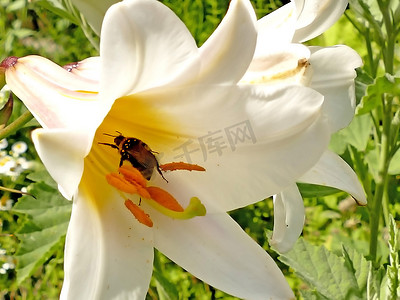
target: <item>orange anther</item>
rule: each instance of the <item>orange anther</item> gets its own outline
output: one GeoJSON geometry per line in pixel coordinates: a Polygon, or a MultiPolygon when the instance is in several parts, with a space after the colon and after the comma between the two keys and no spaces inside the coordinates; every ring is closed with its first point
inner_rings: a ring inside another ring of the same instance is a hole
{"type": "Polygon", "coordinates": [[[146,187],[147,181],[143,176],[139,170],[129,165],[124,165],[119,168],[119,172],[124,176],[124,178],[130,182],[134,182],[138,184],[143,187],[146,187]]]}
{"type": "Polygon", "coordinates": [[[173,162],[165,164],[159,166],[162,171],[172,171],[179,170],[198,171],[206,171],[205,168],[195,164],[191,164],[182,162],[173,162]]]}
{"type": "Polygon", "coordinates": [[[153,223],[149,215],[144,212],[141,208],[128,199],[128,200],[125,201],[125,205],[128,209],[134,216],[139,222],[149,227],[153,227],[153,223]]]}
{"type": "Polygon", "coordinates": [[[182,212],[185,210],[183,208],[174,197],[166,191],[162,189],[157,187],[152,186],[147,188],[147,190],[149,193],[152,199],[157,202],[161,205],[173,211],[182,212]]]}
{"type": "Polygon", "coordinates": [[[120,175],[116,173],[111,173],[106,175],[106,179],[108,183],[116,188],[121,191],[130,194],[137,194],[142,197],[145,198],[150,198],[150,195],[146,188],[142,186],[135,181],[129,181],[124,178],[120,175]]]}
{"type": "Polygon", "coordinates": [[[114,173],[111,173],[106,175],[106,179],[109,184],[121,191],[124,192],[131,194],[137,194],[138,192],[138,190],[135,185],[133,185],[129,182],[123,178],[118,174],[114,173]]]}

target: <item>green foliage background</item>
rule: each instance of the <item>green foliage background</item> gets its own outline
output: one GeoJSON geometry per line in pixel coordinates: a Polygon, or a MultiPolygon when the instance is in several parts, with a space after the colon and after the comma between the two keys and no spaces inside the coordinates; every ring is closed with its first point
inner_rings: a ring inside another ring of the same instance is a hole
{"type": "MultiPolygon", "coordinates": [[[[400,216],[400,194],[398,182],[400,171],[400,154],[396,154],[389,164],[388,197],[384,203],[384,225],[379,233],[376,258],[372,258],[369,251],[371,234],[370,229],[371,214],[367,207],[358,207],[346,193],[329,188],[299,184],[304,199],[306,210],[306,222],[302,237],[291,252],[281,255],[270,248],[268,241],[273,223],[273,207],[271,198],[254,205],[232,212],[233,216],[249,234],[275,258],[298,298],[315,299],[396,299],[399,279],[398,268],[399,264],[397,235],[400,216]]],[[[34,168],[22,174],[12,182],[3,174],[1,186],[26,187],[35,197],[2,192],[0,202],[4,204],[9,198],[15,202],[12,210],[0,210],[0,265],[16,265],[0,273],[0,299],[57,299],[62,285],[63,245],[70,212],[70,203],[59,195],[55,184],[38,162],[34,168]]],[[[83,22],[78,12],[67,13],[63,10],[69,1],[47,0],[0,0],[0,58],[38,54],[54,61],[61,65],[98,54],[98,39],[83,22]]],[[[349,127],[339,132],[332,138],[331,149],[338,153],[354,167],[364,185],[369,184],[371,194],[375,192],[375,178],[379,177],[377,145],[373,137],[374,126],[380,126],[370,113],[381,105],[380,96],[389,91],[398,96],[400,79],[386,75],[382,63],[375,67],[370,63],[359,71],[357,82],[357,115],[349,127]]],[[[236,299],[201,282],[157,252],[155,256],[154,273],[147,299],[236,299]]],[[[200,46],[217,26],[226,12],[229,0],[163,0],[183,20],[200,46]]],[[[348,10],[348,17],[343,16],[338,23],[321,36],[309,43],[324,46],[343,44],[351,46],[367,61],[371,61],[371,54],[366,47],[364,39],[351,23],[360,16],[348,10]]],[[[30,131],[39,125],[33,120],[8,139],[10,144],[21,139],[30,145],[26,156],[29,160],[39,162],[29,138],[30,131]]],[[[259,18],[281,6],[282,1],[264,0],[252,0],[259,18]]],[[[16,100],[11,121],[23,113],[26,109],[16,100]]],[[[379,55],[379,45],[371,40],[373,57],[379,55]]],[[[399,53],[397,48],[394,57],[394,68],[398,67],[399,53]]],[[[374,1],[366,1],[367,5],[374,1]]]]}

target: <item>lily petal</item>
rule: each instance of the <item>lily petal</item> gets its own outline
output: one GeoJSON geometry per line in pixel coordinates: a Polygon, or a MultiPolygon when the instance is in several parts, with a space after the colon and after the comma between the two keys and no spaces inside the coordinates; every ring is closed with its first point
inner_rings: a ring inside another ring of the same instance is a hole
{"type": "Polygon", "coordinates": [[[293,246],[301,234],[304,225],[305,215],[305,211],[302,197],[295,183],[293,184],[274,196],[274,224],[273,235],[270,242],[272,246],[282,253],[289,251],[293,246]]]}
{"type": "Polygon", "coordinates": [[[103,87],[102,96],[105,101],[113,101],[121,96],[139,92],[162,84],[177,75],[192,57],[197,55],[198,49],[192,36],[186,27],[172,11],[157,1],[137,0],[135,1],[125,1],[114,5],[108,10],[103,23],[100,51],[102,63],[101,86],[103,87]]]}
{"type": "Polygon", "coordinates": [[[261,55],[254,57],[246,73],[242,78],[241,83],[268,84],[275,84],[285,82],[302,84],[307,86],[310,80],[310,79],[303,76],[306,70],[309,66],[308,63],[310,56],[310,50],[306,46],[299,44],[288,44],[281,47],[276,47],[268,49],[261,55]]]}
{"type": "Polygon", "coordinates": [[[202,66],[198,80],[200,79],[204,84],[235,83],[242,77],[252,59],[257,38],[256,27],[256,16],[250,2],[246,0],[235,0],[231,2],[228,12],[221,23],[211,36],[202,46],[199,51],[201,56],[202,66]]]}
{"type": "Polygon", "coordinates": [[[367,202],[365,194],[361,184],[356,174],[346,162],[336,154],[328,150],[326,150],[316,165],[306,173],[300,177],[298,181],[302,182],[315,184],[333,187],[344,191],[352,195],[359,205],[366,205],[367,202]]]}
{"type": "Polygon", "coordinates": [[[84,166],[83,165],[83,159],[89,152],[91,145],[91,138],[86,132],[77,132],[76,130],[56,129],[51,130],[47,129],[36,129],[32,134],[32,138],[36,149],[39,156],[49,172],[51,176],[55,179],[59,186],[59,188],[65,198],[70,199],[75,193],[82,176],[84,166]]]}
{"type": "Polygon", "coordinates": [[[83,60],[75,63],[71,63],[63,67],[66,69],[66,70],[76,75],[85,79],[91,80],[94,84],[98,84],[100,80],[100,76],[101,60],[99,56],[95,57],[90,57],[83,60]]]}
{"type": "Polygon", "coordinates": [[[296,4],[296,8],[302,6],[302,10],[297,12],[298,16],[296,23],[296,30],[292,42],[299,43],[309,40],[321,34],[335,23],[343,14],[348,4],[348,0],[295,0],[296,4]],[[299,4],[303,2],[303,5],[299,4]]]}
{"type": "Polygon", "coordinates": [[[104,177],[92,172],[88,172],[84,177],[79,193],[74,199],[72,214],[66,239],[65,262],[65,277],[61,295],[61,299],[144,299],[147,293],[153,267],[153,251],[152,234],[148,228],[137,223],[126,208],[118,195],[114,195],[112,190],[106,183],[104,177]],[[104,183],[100,185],[93,184],[95,181],[104,183]],[[98,199],[103,205],[98,206],[98,199]],[[108,201],[101,201],[104,197],[108,201]],[[93,190],[91,186],[97,187],[93,190]]]}
{"type": "Polygon", "coordinates": [[[356,76],[355,68],[362,66],[362,61],[359,55],[351,48],[344,45],[324,48],[318,47],[310,47],[311,52],[310,65],[311,63],[310,83],[310,87],[324,95],[325,99],[323,108],[328,117],[330,124],[332,133],[348,125],[354,116],[355,104],[355,85],[354,80],[356,76]]]}
{"type": "Polygon", "coordinates": [[[204,217],[198,217],[184,222],[174,221],[164,216],[157,217],[157,224],[155,224],[154,237],[155,247],[181,266],[200,279],[223,291],[241,298],[252,299],[293,299],[294,296],[280,270],[270,256],[254,241],[249,237],[231,217],[226,214],[208,214],[204,217]]]}
{"type": "Polygon", "coordinates": [[[21,58],[15,58],[15,62],[6,68],[6,76],[7,84],[11,87],[13,92],[20,98],[44,128],[87,128],[93,126],[103,118],[98,112],[99,107],[96,101],[98,86],[98,82],[71,73],[50,61],[40,56],[28,56],[21,58]]]}
{"type": "Polygon", "coordinates": [[[100,0],[102,1],[94,0],[72,0],[72,2],[85,17],[93,29],[99,36],[103,19],[103,18],[108,8],[113,4],[119,2],[119,0],[100,0]]]}
{"type": "Polygon", "coordinates": [[[287,4],[267,15],[257,21],[257,27],[258,31],[257,44],[255,52],[256,57],[268,53],[273,49],[277,48],[281,48],[282,45],[286,45],[291,43],[295,30],[296,15],[295,10],[296,8],[292,2],[287,4]]]}

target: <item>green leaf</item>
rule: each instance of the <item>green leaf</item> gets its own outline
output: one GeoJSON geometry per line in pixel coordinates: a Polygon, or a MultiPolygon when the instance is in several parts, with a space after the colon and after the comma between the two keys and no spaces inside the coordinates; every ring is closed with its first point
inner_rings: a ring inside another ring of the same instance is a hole
{"type": "Polygon", "coordinates": [[[35,171],[28,174],[27,177],[28,179],[33,181],[36,182],[43,182],[47,184],[49,186],[55,189],[59,188],[58,187],[57,183],[55,182],[47,171],[46,169],[42,168],[41,170],[35,171]]]}
{"type": "Polygon", "coordinates": [[[156,285],[158,294],[160,300],[171,300],[178,299],[178,292],[175,286],[160,272],[156,270],[153,270],[153,276],[156,281],[156,285]]]}
{"type": "Polygon", "coordinates": [[[312,184],[302,183],[297,183],[297,185],[299,189],[302,196],[303,197],[307,198],[318,197],[323,197],[339,193],[343,192],[342,191],[332,187],[325,186],[312,184]]]}
{"type": "Polygon", "coordinates": [[[400,174],[400,149],[396,151],[396,152],[393,156],[390,162],[388,173],[391,175],[395,175],[400,174]]]}
{"type": "Polygon", "coordinates": [[[296,274],[319,293],[323,297],[334,300],[351,299],[362,299],[355,275],[346,265],[344,257],[339,257],[333,253],[328,251],[324,246],[315,246],[300,238],[296,243],[292,250],[284,254],[280,254],[280,260],[295,270],[296,274]]]}
{"type": "Polygon", "coordinates": [[[66,19],[75,24],[79,25],[80,22],[79,21],[73,14],[67,11],[66,10],[56,6],[48,1],[44,0],[39,0],[41,1],[35,1],[35,5],[36,4],[50,11],[64,19],[66,19]]]}
{"type": "Polygon", "coordinates": [[[358,251],[354,248],[343,247],[342,249],[344,260],[345,258],[346,264],[350,267],[350,271],[354,274],[357,281],[358,287],[362,294],[363,298],[366,298],[367,290],[367,285],[368,275],[371,263],[367,261],[363,255],[358,251]]]}
{"type": "Polygon", "coordinates": [[[378,270],[373,267],[372,263],[370,263],[369,273],[368,277],[367,286],[367,294],[369,295],[368,299],[387,299],[386,294],[386,285],[387,279],[385,275],[385,269],[381,265],[378,270]]]}
{"type": "Polygon", "coordinates": [[[382,104],[381,98],[384,94],[389,92],[393,95],[400,95],[400,78],[393,76],[389,74],[385,74],[384,76],[376,78],[375,82],[371,85],[368,86],[366,96],[363,97],[360,104],[356,107],[356,115],[360,115],[365,114],[378,107],[382,104]]]}
{"type": "Polygon", "coordinates": [[[16,254],[17,264],[17,281],[20,283],[29,276],[48,259],[64,240],[69,221],[71,210],[71,202],[67,201],[59,194],[57,190],[43,182],[30,184],[28,191],[36,197],[26,196],[21,197],[14,207],[13,211],[20,214],[24,214],[28,216],[28,221],[24,223],[18,231],[16,235],[20,241],[20,244],[16,254]]]}
{"type": "Polygon", "coordinates": [[[370,137],[370,133],[372,128],[372,121],[370,115],[362,115],[360,116],[355,116],[349,126],[339,131],[332,135],[330,145],[331,150],[339,154],[343,154],[348,144],[354,146],[357,150],[361,151],[365,151],[370,137]]]}
{"type": "Polygon", "coordinates": [[[399,246],[398,239],[398,231],[395,220],[394,220],[392,215],[390,215],[389,234],[389,244],[390,254],[389,256],[390,260],[390,264],[387,268],[387,272],[386,273],[388,281],[388,290],[389,294],[387,299],[395,300],[400,298],[400,274],[399,269],[400,267],[398,250],[399,246]]]}
{"type": "Polygon", "coordinates": [[[371,77],[361,69],[357,69],[357,76],[355,80],[355,86],[356,102],[357,104],[361,102],[361,100],[366,94],[367,89],[369,85],[373,84],[374,80],[372,77],[371,77]]]}

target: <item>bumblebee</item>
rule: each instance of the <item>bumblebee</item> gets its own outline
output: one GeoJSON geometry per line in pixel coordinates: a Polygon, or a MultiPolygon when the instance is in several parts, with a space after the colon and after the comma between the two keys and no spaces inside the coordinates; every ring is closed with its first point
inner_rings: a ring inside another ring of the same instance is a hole
{"type": "Polygon", "coordinates": [[[139,139],[131,137],[125,137],[121,132],[117,131],[118,135],[116,136],[108,134],[103,134],[109,136],[114,137],[114,144],[108,143],[104,143],[100,142],[99,144],[106,145],[118,150],[120,157],[119,168],[123,165],[124,161],[128,161],[133,167],[140,171],[144,178],[148,179],[149,181],[151,177],[155,168],[165,181],[168,182],[165,178],[162,173],[157,159],[154,154],[158,152],[152,151],[148,145],[139,139]]]}

